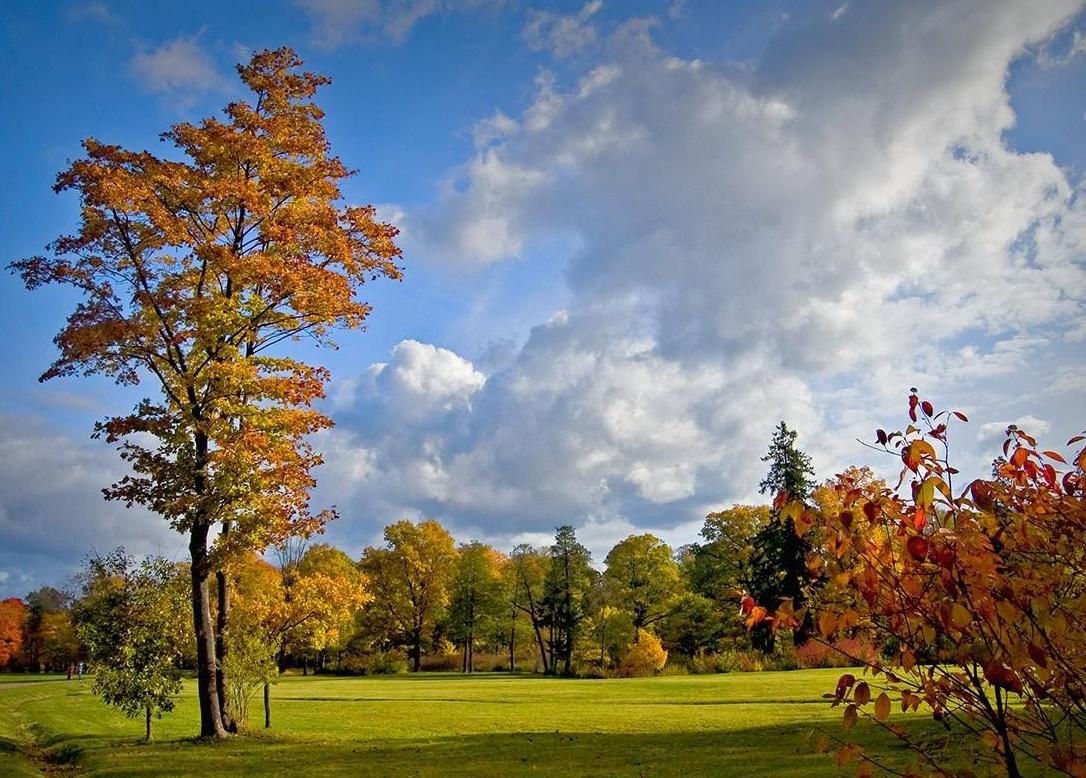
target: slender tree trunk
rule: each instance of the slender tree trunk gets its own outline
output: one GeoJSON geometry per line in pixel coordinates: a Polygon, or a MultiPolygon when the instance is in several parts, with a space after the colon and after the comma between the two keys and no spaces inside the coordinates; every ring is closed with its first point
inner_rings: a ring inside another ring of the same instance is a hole
{"type": "Polygon", "coordinates": [[[270,689],[270,684],[265,683],[263,687],[263,696],[265,720],[265,728],[269,729],[271,726],[270,689]]]}
{"type": "Polygon", "coordinates": [[[197,653],[197,664],[198,696],[201,718],[200,737],[225,737],[227,732],[223,725],[216,685],[217,665],[216,661],[214,627],[211,615],[208,579],[208,561],[207,546],[208,526],[204,523],[196,523],[190,532],[191,584],[191,597],[197,653]]]}
{"type": "MultiPolygon", "coordinates": [[[[216,622],[215,648],[216,652],[216,692],[218,696],[220,711],[225,729],[230,732],[237,732],[237,725],[229,710],[225,669],[225,659],[228,649],[226,643],[226,632],[231,607],[229,578],[224,570],[216,570],[216,574],[218,608],[216,622]]],[[[230,532],[230,522],[226,520],[223,524],[223,536],[230,532]]]]}
{"type": "Polygon", "coordinates": [[[515,673],[515,637],[517,609],[514,602],[511,615],[511,625],[509,643],[509,673],[515,673]]]}
{"type": "Polygon", "coordinates": [[[145,741],[149,743],[152,739],[152,709],[150,705],[146,705],[145,708],[145,741]]]}
{"type": "Polygon", "coordinates": [[[421,628],[417,627],[412,632],[413,671],[417,673],[421,671],[421,628]]]}

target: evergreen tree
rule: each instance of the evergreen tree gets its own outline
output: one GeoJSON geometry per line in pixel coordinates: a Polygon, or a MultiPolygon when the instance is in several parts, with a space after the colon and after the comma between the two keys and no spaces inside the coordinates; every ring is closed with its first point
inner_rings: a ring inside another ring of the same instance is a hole
{"type": "MultiPolygon", "coordinates": [[[[758,531],[753,541],[751,594],[756,601],[774,610],[784,598],[791,598],[796,610],[804,608],[807,602],[806,589],[810,579],[805,560],[811,549],[809,540],[796,534],[792,519],[783,519],[775,509],[771,520],[758,531]]],[[[769,464],[768,473],[760,484],[760,491],[773,497],[783,491],[795,500],[806,500],[810,495],[814,481],[814,473],[809,456],[795,446],[797,434],[781,421],[773,435],[768,454],[761,459],[769,464]]],[[[759,624],[750,634],[755,647],[770,654],[775,647],[775,637],[766,624],[759,624]]],[[[796,645],[803,645],[810,633],[812,622],[809,612],[793,633],[796,645]]]]}
{"type": "Polygon", "coordinates": [[[545,582],[544,597],[547,619],[550,666],[548,671],[556,674],[560,660],[562,664],[562,673],[569,676],[572,672],[572,656],[578,628],[585,615],[585,597],[591,587],[595,574],[590,564],[591,556],[589,551],[577,541],[573,526],[565,525],[556,529],[555,544],[550,547],[550,563],[545,582]]]}

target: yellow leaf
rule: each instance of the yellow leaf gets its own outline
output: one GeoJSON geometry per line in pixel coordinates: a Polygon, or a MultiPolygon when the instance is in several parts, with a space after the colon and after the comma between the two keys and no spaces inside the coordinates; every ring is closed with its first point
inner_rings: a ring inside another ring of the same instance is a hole
{"type": "Polygon", "coordinates": [[[885,720],[890,716],[891,702],[889,695],[883,691],[878,697],[875,702],[874,711],[875,718],[879,720],[885,720]]]}
{"type": "Polygon", "coordinates": [[[856,704],[849,704],[846,708],[843,717],[843,727],[845,730],[849,730],[854,727],[858,719],[858,714],[856,704]]]}
{"type": "Polygon", "coordinates": [[[955,602],[951,609],[951,621],[954,626],[960,629],[967,627],[972,621],[972,617],[968,610],[962,604],[955,602]]]}

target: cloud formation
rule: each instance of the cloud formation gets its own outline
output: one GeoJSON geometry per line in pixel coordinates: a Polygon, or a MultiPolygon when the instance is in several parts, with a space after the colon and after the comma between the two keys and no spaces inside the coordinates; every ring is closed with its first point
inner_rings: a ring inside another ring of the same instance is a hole
{"type": "Polygon", "coordinates": [[[311,22],[311,38],[314,44],[322,48],[333,49],[358,40],[380,36],[398,45],[406,38],[418,22],[434,14],[464,12],[501,5],[505,0],[295,0],[295,4],[303,10],[311,22]]]}
{"type": "MultiPolygon", "coordinates": [[[[476,128],[476,154],[451,175],[437,202],[405,217],[418,251],[479,272],[513,260],[529,263],[558,236],[567,236],[566,276],[574,301],[471,389],[470,402],[425,403],[392,381],[377,387],[343,417],[340,444],[365,459],[367,476],[354,482],[345,513],[364,523],[429,513],[494,533],[540,532],[564,522],[677,528],[722,501],[751,498],[772,424],[783,417],[800,430],[822,476],[865,455],[853,439],[900,417],[901,398],[913,384],[943,403],[966,403],[977,424],[1024,415],[1022,402],[1051,403],[1052,429],[1074,426],[1075,396],[1050,392],[1083,357],[1081,329],[1086,302],[1086,213],[1080,189],[1048,154],[1017,152],[1005,140],[1015,118],[1005,86],[1009,64],[1062,30],[1081,4],[1054,0],[1035,4],[956,3],[850,4],[845,12],[790,19],[754,68],[736,69],[673,56],[652,41],[646,22],[630,22],[608,39],[604,56],[569,87],[544,73],[532,103],[516,116],[499,112],[476,128]],[[404,417],[402,401],[424,413],[404,417]]],[[[958,462],[982,472],[993,450],[963,445],[958,462]]]]}
{"type": "Polygon", "coordinates": [[[163,520],[139,508],[126,509],[123,504],[106,502],[100,490],[124,475],[124,465],[105,444],[76,440],[30,418],[0,417],[0,491],[0,569],[7,573],[6,587],[20,594],[42,585],[63,585],[79,560],[92,549],[105,552],[122,543],[133,554],[163,553],[172,558],[182,558],[183,543],[163,520]]]}
{"type": "Polygon", "coordinates": [[[544,11],[533,10],[523,31],[524,37],[530,48],[537,51],[548,50],[560,58],[568,56],[595,43],[597,39],[597,31],[590,21],[603,7],[603,0],[590,0],[576,14],[565,15],[544,11]]]}
{"type": "Polygon", "coordinates": [[[136,51],[130,63],[130,71],[144,89],[172,101],[183,108],[189,105],[197,98],[208,93],[226,93],[231,87],[229,80],[221,73],[213,59],[199,44],[199,34],[191,37],[180,37],[164,43],[149,51],[143,48],[136,51]]]}

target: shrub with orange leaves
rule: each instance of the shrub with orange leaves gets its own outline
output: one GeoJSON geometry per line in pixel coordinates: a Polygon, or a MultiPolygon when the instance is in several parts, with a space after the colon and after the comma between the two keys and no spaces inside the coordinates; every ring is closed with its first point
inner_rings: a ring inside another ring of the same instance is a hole
{"type": "Polygon", "coordinates": [[[652,633],[640,628],[637,633],[637,641],[631,645],[622,660],[619,667],[619,674],[625,677],[634,677],[654,675],[660,672],[666,664],[668,653],[662,646],[659,639],[652,633]]]}
{"type": "MultiPolygon", "coordinates": [[[[1086,446],[1067,460],[1056,451],[1039,451],[1034,438],[1012,425],[990,479],[976,480],[956,492],[953,479],[958,473],[949,462],[948,426],[967,417],[956,411],[938,411],[913,390],[909,398],[910,425],[902,432],[877,431],[875,447],[900,457],[903,466],[896,490],[845,472],[835,482],[839,511],[792,502],[786,506],[800,532],[816,526],[825,542],[810,560],[827,581],[817,622],[821,642],[827,644],[860,628],[898,649],[889,658],[866,661],[870,682],[845,674],[831,695],[833,705],[844,707],[844,727],[849,730],[862,717],[898,735],[913,748],[920,760],[909,774],[950,774],[928,750],[931,744],[911,739],[906,729],[888,721],[894,702],[901,711],[925,711],[976,748],[975,764],[994,764],[1008,776],[1020,776],[1022,764],[1033,763],[1052,773],[1086,777],[1086,534],[1086,446]]],[[[746,600],[742,605],[748,624],[768,620],[774,627],[791,625],[797,618],[788,605],[774,613],[746,600]]],[[[839,738],[838,761],[857,761],[864,775],[878,765],[855,744],[839,738]]],[[[1086,437],[1076,435],[1067,446],[1082,444],[1086,437]]]]}

